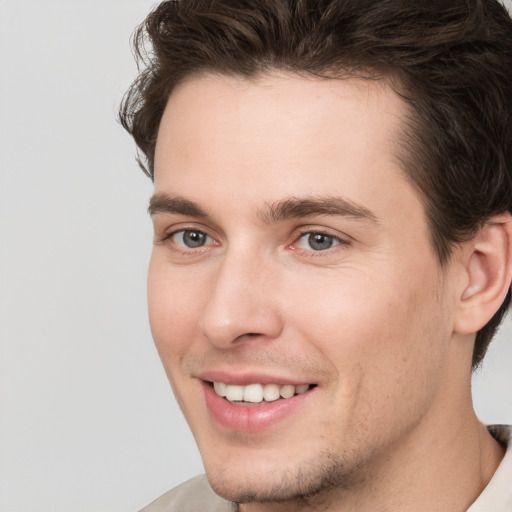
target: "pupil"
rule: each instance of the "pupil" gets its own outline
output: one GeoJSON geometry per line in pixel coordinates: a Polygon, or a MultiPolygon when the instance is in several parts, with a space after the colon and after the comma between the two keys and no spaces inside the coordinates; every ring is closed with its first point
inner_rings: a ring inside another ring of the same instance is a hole
{"type": "Polygon", "coordinates": [[[318,234],[313,234],[309,235],[309,241],[308,239],[309,244],[312,249],[317,251],[329,249],[333,243],[333,238],[327,235],[320,234],[316,233],[318,234]]]}
{"type": "Polygon", "coordinates": [[[183,240],[186,246],[190,248],[196,248],[204,245],[205,241],[205,234],[200,232],[192,231],[186,231],[183,236],[183,240]]]}

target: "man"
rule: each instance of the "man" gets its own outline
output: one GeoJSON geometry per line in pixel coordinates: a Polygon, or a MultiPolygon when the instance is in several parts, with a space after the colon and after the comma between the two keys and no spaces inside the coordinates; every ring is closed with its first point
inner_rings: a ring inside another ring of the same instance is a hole
{"type": "Polygon", "coordinates": [[[512,273],[512,23],[504,7],[494,0],[411,1],[407,0],[177,0],[160,4],[136,33],[136,43],[152,42],[147,66],[125,97],[120,118],[141,149],[141,163],[156,185],[149,207],[156,238],[149,271],[149,310],[153,337],[175,394],[199,446],[206,473],[159,498],[146,511],[422,511],[504,512],[512,510],[512,452],[509,427],[483,427],[472,408],[470,380],[509,304],[512,273]]]}

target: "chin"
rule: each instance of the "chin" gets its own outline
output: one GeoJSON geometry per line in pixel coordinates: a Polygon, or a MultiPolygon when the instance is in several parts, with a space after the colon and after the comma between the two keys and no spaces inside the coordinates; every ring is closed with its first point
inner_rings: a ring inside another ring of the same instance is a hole
{"type": "MultiPolygon", "coordinates": [[[[330,452],[317,455],[313,460],[303,460],[299,462],[284,465],[282,461],[278,463],[255,464],[250,462],[244,464],[240,459],[232,464],[205,463],[206,474],[212,489],[219,495],[228,500],[241,503],[261,502],[259,503],[294,501],[308,499],[326,494],[334,489],[347,488],[361,482],[363,478],[358,469],[346,464],[342,457],[330,452]]],[[[241,449],[240,458],[245,457],[241,449]]]]}

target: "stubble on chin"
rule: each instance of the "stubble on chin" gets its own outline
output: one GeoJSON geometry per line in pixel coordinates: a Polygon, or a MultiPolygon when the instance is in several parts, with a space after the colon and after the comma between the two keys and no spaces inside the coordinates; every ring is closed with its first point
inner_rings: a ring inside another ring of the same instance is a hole
{"type": "Polygon", "coordinates": [[[278,468],[274,471],[250,474],[243,482],[244,476],[230,477],[229,472],[212,470],[206,472],[210,485],[216,493],[227,500],[242,504],[256,503],[295,504],[298,510],[300,504],[304,505],[313,503],[317,506],[324,502],[329,502],[334,493],[338,496],[364,486],[367,479],[364,469],[365,463],[361,461],[354,463],[330,451],[316,455],[315,460],[305,461],[295,468],[278,468]]]}

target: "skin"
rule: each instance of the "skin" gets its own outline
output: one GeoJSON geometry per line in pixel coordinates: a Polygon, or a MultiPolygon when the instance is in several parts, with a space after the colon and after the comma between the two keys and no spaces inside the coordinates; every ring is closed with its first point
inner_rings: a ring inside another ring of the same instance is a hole
{"type": "Polygon", "coordinates": [[[153,337],[175,394],[199,446],[210,484],[219,495],[241,503],[243,512],[288,510],[429,511],[465,511],[490,479],[503,453],[475,417],[471,403],[470,374],[473,333],[457,332],[461,299],[468,287],[467,250],[455,250],[451,263],[442,269],[431,246],[422,201],[400,168],[400,136],[406,107],[386,84],[353,79],[328,81],[275,73],[250,81],[232,77],[208,75],[191,79],[178,86],[171,96],[162,119],[155,156],[155,193],[160,201],[152,204],[155,240],[149,273],[149,310],[153,337]],[[264,430],[249,433],[219,426],[206,407],[201,376],[212,371],[234,374],[254,373],[317,385],[297,410],[264,430]],[[309,206],[317,199],[343,198],[346,211],[319,212],[309,206]],[[204,244],[193,249],[184,243],[183,230],[205,233],[204,244]],[[291,198],[302,202],[295,215],[270,215],[291,198]],[[333,246],[324,250],[313,250],[309,234],[324,233],[333,246]]]}

